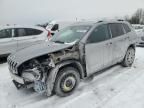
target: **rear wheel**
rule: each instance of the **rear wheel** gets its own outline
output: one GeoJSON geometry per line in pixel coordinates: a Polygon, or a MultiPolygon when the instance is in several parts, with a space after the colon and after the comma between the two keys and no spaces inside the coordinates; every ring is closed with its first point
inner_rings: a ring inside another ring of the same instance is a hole
{"type": "Polygon", "coordinates": [[[72,67],[68,67],[63,69],[62,69],[57,76],[54,87],[54,92],[55,90],[56,95],[63,97],[67,96],[72,94],[79,84],[80,80],[80,76],[77,70],[78,69],[76,69],[72,67]]]}
{"type": "Polygon", "coordinates": [[[129,48],[128,49],[124,59],[122,63],[123,66],[128,67],[132,66],[133,63],[135,58],[135,49],[131,47],[129,48]]]}

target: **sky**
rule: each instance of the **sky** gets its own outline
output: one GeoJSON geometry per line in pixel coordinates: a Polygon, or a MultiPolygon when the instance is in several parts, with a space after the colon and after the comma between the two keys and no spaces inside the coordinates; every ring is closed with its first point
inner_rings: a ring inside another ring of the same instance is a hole
{"type": "Polygon", "coordinates": [[[122,17],[126,15],[131,15],[139,8],[143,8],[144,4],[144,0],[0,0],[0,25],[11,24],[36,24],[43,23],[47,22],[51,20],[76,20],[76,17],[78,20],[83,19],[88,19],[107,18],[122,17]]]}

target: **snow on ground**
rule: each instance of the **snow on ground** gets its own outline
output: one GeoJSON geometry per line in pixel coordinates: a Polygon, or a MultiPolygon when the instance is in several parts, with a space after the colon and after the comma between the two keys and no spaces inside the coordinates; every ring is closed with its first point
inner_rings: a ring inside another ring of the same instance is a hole
{"type": "Polygon", "coordinates": [[[108,69],[98,73],[90,77],[82,82],[77,90],[73,95],[63,98],[55,96],[48,97],[36,93],[32,90],[25,90],[27,89],[21,90],[17,90],[11,81],[7,65],[7,63],[0,64],[0,108],[129,108],[127,107],[134,108],[144,108],[144,88],[143,84],[144,80],[144,48],[137,48],[136,55],[136,59],[134,65],[130,68],[125,68],[119,65],[116,65],[108,69]]]}

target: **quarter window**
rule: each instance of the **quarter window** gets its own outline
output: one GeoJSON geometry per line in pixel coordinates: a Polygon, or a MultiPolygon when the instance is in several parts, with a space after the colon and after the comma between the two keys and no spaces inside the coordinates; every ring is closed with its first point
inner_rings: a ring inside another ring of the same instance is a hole
{"type": "Polygon", "coordinates": [[[3,29],[5,30],[1,30],[0,33],[0,38],[11,38],[12,36],[12,30],[10,29],[3,29]]]}
{"type": "Polygon", "coordinates": [[[110,37],[111,37],[109,32],[108,27],[107,25],[101,25],[97,27],[96,28],[91,34],[88,39],[88,43],[94,43],[104,41],[108,39],[110,39],[110,37]]]}
{"type": "Polygon", "coordinates": [[[126,33],[131,32],[131,30],[127,24],[123,24],[124,30],[125,28],[126,33]]]}
{"type": "Polygon", "coordinates": [[[110,26],[111,32],[113,37],[117,37],[122,35],[125,34],[124,31],[122,24],[110,24],[110,26]]]}

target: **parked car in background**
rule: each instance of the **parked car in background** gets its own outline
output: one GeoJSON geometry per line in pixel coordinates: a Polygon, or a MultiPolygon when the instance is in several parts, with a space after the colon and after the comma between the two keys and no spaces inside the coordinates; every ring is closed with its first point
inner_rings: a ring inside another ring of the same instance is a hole
{"type": "Polygon", "coordinates": [[[53,36],[50,42],[44,43],[37,45],[32,46],[19,51],[13,54],[8,57],[8,63],[11,76],[15,85],[18,89],[23,88],[28,88],[32,87],[35,91],[40,93],[44,93],[49,96],[55,93],[59,96],[67,96],[73,93],[80,81],[80,79],[83,79],[99,71],[121,62],[122,66],[129,67],[133,64],[135,57],[135,46],[137,39],[136,33],[135,32],[131,25],[127,22],[121,20],[119,21],[107,21],[93,22],[77,23],[65,28],[53,36]]]}
{"type": "Polygon", "coordinates": [[[48,31],[40,27],[34,26],[21,26],[16,25],[12,26],[1,26],[0,29],[0,57],[6,56],[16,51],[29,46],[48,40],[48,31]]]}
{"type": "Polygon", "coordinates": [[[138,37],[138,41],[137,46],[144,46],[144,25],[136,24],[131,25],[133,26],[136,32],[138,37]]]}
{"type": "Polygon", "coordinates": [[[142,34],[140,38],[140,40],[138,44],[138,46],[144,46],[144,27],[142,33],[142,34]]]}
{"type": "Polygon", "coordinates": [[[144,25],[138,24],[132,24],[133,28],[134,26],[135,31],[141,31],[144,27],[144,25]]]}

